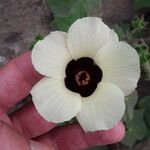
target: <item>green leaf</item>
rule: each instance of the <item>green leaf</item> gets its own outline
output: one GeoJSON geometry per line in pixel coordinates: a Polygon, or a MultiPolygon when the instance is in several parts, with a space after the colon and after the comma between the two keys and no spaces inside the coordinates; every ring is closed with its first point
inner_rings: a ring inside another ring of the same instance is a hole
{"type": "Polygon", "coordinates": [[[143,40],[141,44],[135,44],[135,48],[137,51],[140,57],[140,61],[142,68],[144,70],[146,77],[145,75],[145,79],[150,80],[150,60],[149,62],[150,58],[149,47],[143,40]]]}
{"type": "Polygon", "coordinates": [[[130,96],[126,97],[125,103],[126,105],[126,109],[123,119],[123,121],[127,122],[125,121],[131,121],[133,117],[134,112],[134,108],[137,102],[138,98],[137,91],[135,90],[130,96]]]}
{"type": "Polygon", "coordinates": [[[140,107],[138,108],[145,109],[144,118],[149,128],[150,128],[150,96],[146,96],[140,100],[138,106],[140,107]]]}
{"type": "Polygon", "coordinates": [[[93,16],[102,17],[100,11],[103,1],[104,0],[83,0],[83,3],[85,8],[87,12],[88,17],[89,16],[93,16]]]}
{"type": "Polygon", "coordinates": [[[112,27],[115,31],[117,34],[119,38],[119,39],[123,39],[125,37],[125,33],[122,27],[117,24],[113,24],[115,25],[112,27]]]}
{"type": "Polygon", "coordinates": [[[87,12],[82,1],[81,0],[77,0],[79,1],[74,5],[74,8],[73,6],[69,14],[70,15],[77,19],[87,16],[87,12]]]}
{"type": "Polygon", "coordinates": [[[147,136],[149,132],[149,131],[143,119],[144,111],[145,110],[135,110],[134,113],[133,119],[130,121],[126,122],[126,128],[127,130],[124,138],[121,143],[126,145],[130,147],[131,147],[135,144],[136,140],[140,140],[147,136]]]}
{"type": "Polygon", "coordinates": [[[143,109],[150,108],[150,96],[144,96],[146,97],[141,98],[138,104],[139,108],[143,109]]]}
{"type": "Polygon", "coordinates": [[[128,36],[130,31],[130,27],[129,24],[125,23],[121,23],[119,24],[115,24],[111,27],[114,29],[118,36],[120,40],[124,40],[126,37],[127,36],[128,36]]]}
{"type": "Polygon", "coordinates": [[[150,0],[135,0],[134,3],[136,9],[138,9],[144,7],[150,7],[150,0]]]}
{"type": "Polygon", "coordinates": [[[103,0],[75,0],[77,1],[73,0],[47,0],[47,3],[49,7],[55,15],[55,16],[59,17],[66,16],[68,15],[70,11],[74,6],[75,5],[79,2],[82,2],[87,12],[88,16],[97,16],[101,17],[100,14],[100,10],[103,0]]]}
{"type": "Polygon", "coordinates": [[[67,31],[71,24],[77,20],[77,19],[88,16],[100,16],[100,10],[102,3],[103,0],[75,0],[77,1],[71,0],[47,0],[49,6],[53,12],[54,14],[54,18],[55,18],[53,22],[52,23],[53,26],[56,25],[58,30],[65,31],[67,31]]]}
{"type": "Polygon", "coordinates": [[[133,134],[131,130],[130,131],[126,131],[124,139],[121,141],[121,143],[127,146],[131,147],[135,144],[136,140],[136,138],[134,134],[133,134]]]}
{"type": "Polygon", "coordinates": [[[29,48],[32,49],[33,49],[34,46],[38,41],[43,40],[44,36],[43,38],[43,35],[42,35],[38,33],[38,34],[35,35],[32,43],[29,48]]]}
{"type": "Polygon", "coordinates": [[[70,15],[71,16],[63,17],[56,17],[54,21],[54,22],[56,25],[58,30],[63,31],[68,31],[69,28],[71,24],[75,21],[74,17],[70,15]]]}
{"type": "Polygon", "coordinates": [[[72,23],[76,21],[77,19],[87,16],[87,13],[82,2],[80,1],[77,2],[79,3],[76,3],[67,16],[63,17],[55,17],[55,20],[54,21],[56,25],[58,30],[64,31],[68,31],[68,30],[72,23]]]}
{"type": "Polygon", "coordinates": [[[147,60],[149,61],[150,59],[150,55],[146,55],[147,60]]]}
{"type": "Polygon", "coordinates": [[[128,124],[129,129],[131,129],[137,139],[140,140],[144,138],[148,133],[149,132],[146,126],[143,117],[144,119],[144,110],[135,110],[134,113],[134,117],[132,121],[131,120],[130,125],[128,124]]]}
{"type": "Polygon", "coordinates": [[[134,17],[131,23],[134,30],[135,30],[135,29],[140,31],[141,30],[145,28],[147,24],[144,20],[144,19],[143,15],[142,17],[134,16],[134,17]]]}
{"type": "Polygon", "coordinates": [[[49,7],[55,15],[56,16],[63,16],[67,15],[70,11],[72,7],[73,7],[76,2],[77,1],[71,0],[47,0],[47,3],[49,7]]]}
{"type": "Polygon", "coordinates": [[[144,117],[148,127],[149,127],[150,130],[150,106],[148,110],[147,108],[145,111],[144,117]]]}

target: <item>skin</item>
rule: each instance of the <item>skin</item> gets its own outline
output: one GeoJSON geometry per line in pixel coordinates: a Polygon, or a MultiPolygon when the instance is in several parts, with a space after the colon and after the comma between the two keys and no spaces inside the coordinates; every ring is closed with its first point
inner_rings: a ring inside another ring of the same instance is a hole
{"type": "Polygon", "coordinates": [[[125,130],[124,126],[122,122],[118,123],[114,128],[107,131],[85,132],[82,129],[79,124],[69,125],[61,127],[57,127],[57,125],[53,123],[48,122],[41,117],[36,110],[32,101],[15,112],[9,115],[5,113],[17,103],[28,95],[31,89],[42,77],[42,76],[35,71],[32,65],[31,60],[31,52],[27,52],[22,55],[14,59],[0,69],[0,149],[3,150],[48,150],[78,150],[90,147],[96,145],[102,145],[115,143],[120,141],[124,136],[125,130]]]}

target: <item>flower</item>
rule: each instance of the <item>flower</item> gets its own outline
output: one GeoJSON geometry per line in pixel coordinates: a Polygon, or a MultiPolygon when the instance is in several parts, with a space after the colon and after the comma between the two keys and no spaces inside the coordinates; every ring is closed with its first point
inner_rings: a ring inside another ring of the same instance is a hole
{"type": "Polygon", "coordinates": [[[125,106],[124,97],[130,94],[136,88],[138,80],[140,76],[140,68],[139,57],[135,49],[125,42],[119,41],[117,34],[106,25],[103,22],[100,18],[94,17],[84,17],[86,18],[79,19],[72,24],[67,33],[58,31],[52,32],[41,41],[34,46],[32,53],[32,62],[36,70],[44,76],[46,76],[36,84],[31,91],[31,92],[35,106],[39,113],[48,121],[56,123],[67,121],[76,116],[78,121],[85,131],[107,130],[115,126],[121,119],[125,110],[125,106]]]}

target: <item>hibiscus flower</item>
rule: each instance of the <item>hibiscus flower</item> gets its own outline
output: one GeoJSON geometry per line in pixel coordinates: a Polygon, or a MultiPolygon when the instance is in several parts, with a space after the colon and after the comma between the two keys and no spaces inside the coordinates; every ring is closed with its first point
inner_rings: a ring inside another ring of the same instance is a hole
{"type": "Polygon", "coordinates": [[[79,19],[72,24],[67,33],[58,31],[52,32],[41,41],[34,46],[32,53],[32,62],[36,70],[45,77],[37,83],[33,88],[31,92],[35,106],[40,115],[48,121],[56,123],[67,121],[76,116],[78,121],[85,131],[107,130],[115,126],[121,119],[125,110],[125,106],[124,97],[129,95],[136,88],[138,80],[140,76],[140,68],[139,57],[135,49],[125,42],[119,41],[117,34],[106,25],[100,18],[94,17],[84,17],[86,18],[79,19]]]}

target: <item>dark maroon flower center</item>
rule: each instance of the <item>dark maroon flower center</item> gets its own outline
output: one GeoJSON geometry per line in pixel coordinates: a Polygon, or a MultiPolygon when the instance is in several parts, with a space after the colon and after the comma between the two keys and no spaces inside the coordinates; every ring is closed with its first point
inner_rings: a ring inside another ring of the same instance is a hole
{"type": "Polygon", "coordinates": [[[83,97],[87,97],[91,95],[95,90],[97,86],[97,84],[101,81],[102,77],[102,71],[94,62],[91,58],[87,57],[83,57],[76,60],[71,60],[68,64],[66,68],[66,73],[65,84],[68,89],[74,92],[78,93],[83,97]]]}
{"type": "Polygon", "coordinates": [[[84,71],[79,71],[75,76],[75,80],[79,86],[87,85],[89,83],[90,79],[90,74],[89,76],[88,72],[84,71]]]}

